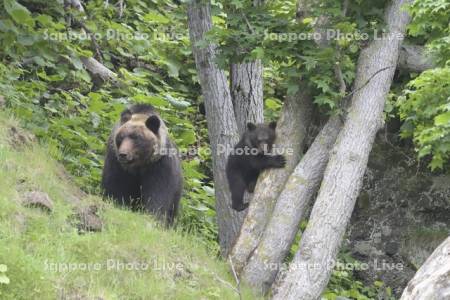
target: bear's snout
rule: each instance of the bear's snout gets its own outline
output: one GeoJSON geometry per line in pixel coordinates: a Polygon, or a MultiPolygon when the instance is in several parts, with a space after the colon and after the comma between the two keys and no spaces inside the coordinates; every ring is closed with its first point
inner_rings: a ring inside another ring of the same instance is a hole
{"type": "Polygon", "coordinates": [[[132,162],[133,162],[134,158],[134,152],[133,154],[134,145],[131,139],[126,138],[120,145],[118,151],[117,156],[120,163],[128,164],[132,162]]]}
{"type": "Polygon", "coordinates": [[[133,161],[133,158],[131,154],[129,153],[119,153],[119,157],[118,155],[119,161],[128,163],[133,161]]]}

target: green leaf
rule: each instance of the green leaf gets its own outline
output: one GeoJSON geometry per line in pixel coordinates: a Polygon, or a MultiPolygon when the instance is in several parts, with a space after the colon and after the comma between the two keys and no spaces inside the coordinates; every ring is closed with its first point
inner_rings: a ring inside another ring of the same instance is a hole
{"type": "Polygon", "coordinates": [[[169,76],[176,78],[179,76],[179,70],[181,67],[178,62],[177,62],[173,60],[168,60],[164,62],[167,65],[169,73],[169,76]]]}
{"type": "Polygon", "coordinates": [[[46,66],[46,62],[42,59],[43,58],[39,56],[35,56],[34,58],[33,56],[33,61],[40,66],[46,66]]]}
{"type": "Polygon", "coordinates": [[[33,26],[34,25],[34,21],[31,16],[31,14],[26,7],[25,7],[14,0],[4,0],[4,5],[5,9],[15,22],[19,24],[25,24],[29,26],[33,26]]]}
{"type": "Polygon", "coordinates": [[[439,126],[446,125],[450,124],[450,111],[443,114],[441,114],[435,117],[434,121],[436,126],[439,126]]]}
{"type": "Polygon", "coordinates": [[[8,284],[10,283],[10,279],[5,275],[4,274],[0,274],[0,284],[8,284]]]}
{"type": "Polygon", "coordinates": [[[267,100],[266,98],[265,104],[266,108],[273,110],[276,110],[280,108],[281,106],[280,101],[276,99],[272,98],[268,98],[267,100]]]}
{"type": "Polygon", "coordinates": [[[180,109],[184,109],[190,106],[190,103],[187,101],[181,99],[177,99],[169,95],[166,95],[166,97],[167,101],[173,105],[175,107],[180,109]]]}
{"type": "Polygon", "coordinates": [[[262,59],[264,56],[264,49],[260,47],[256,47],[258,48],[253,49],[251,52],[252,57],[256,59],[262,59]]]}
{"type": "Polygon", "coordinates": [[[170,21],[168,18],[160,14],[153,12],[149,12],[144,16],[144,20],[148,22],[166,24],[170,22],[170,21]]]}
{"type": "Polygon", "coordinates": [[[6,272],[8,268],[7,267],[6,265],[2,264],[0,264],[0,272],[2,273],[6,272]]]}
{"type": "Polygon", "coordinates": [[[180,136],[180,137],[186,145],[192,144],[195,143],[196,139],[196,136],[194,131],[190,130],[191,131],[184,131],[180,136]]]}
{"type": "Polygon", "coordinates": [[[429,165],[431,169],[431,170],[442,169],[444,161],[443,160],[442,156],[438,154],[437,154],[433,156],[432,160],[429,165]]]}
{"type": "Polygon", "coordinates": [[[138,102],[144,103],[148,103],[157,106],[166,106],[167,104],[166,100],[163,98],[159,96],[151,96],[140,94],[139,94],[132,97],[133,101],[138,102]]]}

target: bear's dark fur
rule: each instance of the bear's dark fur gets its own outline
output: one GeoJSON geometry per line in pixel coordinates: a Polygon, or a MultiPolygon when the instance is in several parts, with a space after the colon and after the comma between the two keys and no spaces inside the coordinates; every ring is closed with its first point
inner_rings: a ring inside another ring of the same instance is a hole
{"type": "Polygon", "coordinates": [[[102,185],[105,195],[112,198],[120,204],[129,206],[133,209],[139,209],[143,208],[147,211],[166,221],[167,224],[172,224],[176,215],[182,191],[182,173],[179,158],[176,147],[169,138],[166,126],[152,106],[143,104],[136,104],[122,112],[120,121],[115,125],[109,138],[102,177],[102,185]]]}
{"type": "Polygon", "coordinates": [[[232,208],[237,211],[241,211],[247,208],[249,204],[243,202],[243,198],[245,190],[252,193],[254,190],[258,176],[262,170],[270,168],[284,168],[286,161],[283,155],[270,155],[274,141],[276,137],[275,130],[277,123],[273,122],[268,125],[248,123],[247,130],[243,135],[241,139],[234,148],[233,152],[229,155],[226,168],[226,173],[232,198],[232,208]]]}

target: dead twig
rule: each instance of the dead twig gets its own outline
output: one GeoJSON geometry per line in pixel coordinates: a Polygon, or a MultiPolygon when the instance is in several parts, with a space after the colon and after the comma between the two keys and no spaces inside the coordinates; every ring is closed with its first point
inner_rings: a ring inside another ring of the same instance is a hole
{"type": "Polygon", "coordinates": [[[239,299],[241,300],[242,298],[241,292],[240,289],[240,281],[235,270],[231,257],[232,256],[228,256],[232,271],[234,277],[237,285],[237,291],[239,295],[239,299]]]}

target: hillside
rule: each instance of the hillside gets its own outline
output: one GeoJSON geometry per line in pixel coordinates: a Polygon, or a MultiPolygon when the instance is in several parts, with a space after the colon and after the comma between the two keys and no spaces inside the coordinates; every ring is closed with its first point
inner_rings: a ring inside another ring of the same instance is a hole
{"type": "MultiPolygon", "coordinates": [[[[18,122],[3,111],[0,116],[0,234],[0,299],[239,299],[233,288],[235,284],[226,264],[211,256],[199,238],[176,231],[161,228],[149,216],[116,208],[110,203],[105,203],[98,197],[84,194],[73,183],[62,167],[48,155],[55,151],[47,146],[29,142],[30,136],[19,128],[18,122]],[[40,207],[24,205],[25,198],[31,192],[46,193],[54,204],[40,207]],[[97,231],[86,230],[86,222],[80,222],[74,212],[93,210],[84,218],[90,222],[89,228],[97,231]]],[[[245,300],[252,297],[248,294],[242,293],[245,300]]]]}

